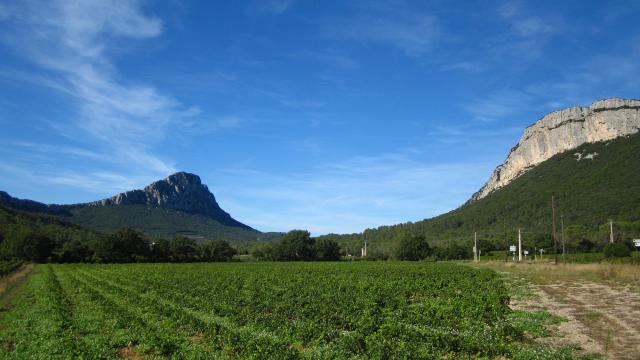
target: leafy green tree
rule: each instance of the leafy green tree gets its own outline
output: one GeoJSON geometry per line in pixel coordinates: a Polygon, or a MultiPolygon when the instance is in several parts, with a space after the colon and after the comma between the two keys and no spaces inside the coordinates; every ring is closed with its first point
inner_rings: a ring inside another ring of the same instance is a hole
{"type": "Polygon", "coordinates": [[[568,249],[575,249],[581,252],[580,245],[582,241],[587,240],[588,242],[588,231],[586,227],[581,225],[568,225],[570,226],[565,226],[564,233],[565,244],[568,249]]]}
{"type": "Polygon", "coordinates": [[[251,253],[252,257],[260,261],[271,261],[275,260],[275,251],[273,243],[265,243],[257,245],[252,248],[251,253]]]}
{"type": "Polygon", "coordinates": [[[56,261],[69,263],[72,262],[83,262],[89,260],[91,251],[86,243],[75,239],[70,239],[72,240],[65,241],[60,248],[56,253],[56,261]]]}
{"type": "Polygon", "coordinates": [[[316,259],[324,261],[334,261],[340,259],[340,247],[337,242],[329,239],[320,239],[315,241],[315,245],[316,259]]]}
{"type": "Polygon", "coordinates": [[[549,233],[550,234],[542,233],[537,233],[533,235],[533,246],[537,248],[550,249],[554,248],[554,244],[552,235],[549,233]]]}
{"type": "Polygon", "coordinates": [[[440,245],[434,248],[434,253],[436,258],[440,260],[448,260],[455,259],[455,260],[471,258],[472,256],[472,248],[468,245],[458,241],[453,241],[444,245],[440,245]]]}
{"type": "Polygon", "coordinates": [[[430,248],[425,237],[422,235],[415,235],[403,234],[397,239],[398,245],[396,252],[396,257],[400,260],[407,260],[414,261],[421,260],[427,258],[430,254],[430,248]]]}
{"type": "Polygon", "coordinates": [[[154,241],[150,244],[151,250],[151,258],[155,261],[165,261],[167,262],[172,260],[171,253],[171,240],[161,238],[154,241]]]}
{"type": "Polygon", "coordinates": [[[24,257],[34,262],[41,263],[47,262],[48,258],[52,255],[52,251],[54,248],[54,244],[52,240],[48,237],[41,234],[32,234],[23,240],[25,240],[23,251],[24,253],[24,257]]]}
{"type": "Polygon", "coordinates": [[[373,248],[369,249],[368,248],[366,260],[376,261],[381,260],[387,260],[391,257],[389,253],[390,252],[388,252],[384,250],[373,248]]]}
{"type": "Polygon", "coordinates": [[[292,230],[285,235],[276,245],[274,248],[274,256],[275,260],[300,260],[307,261],[314,260],[316,255],[314,247],[314,241],[311,237],[309,232],[305,230],[292,230]]]}
{"type": "Polygon", "coordinates": [[[478,249],[481,255],[487,255],[491,252],[490,251],[494,250],[494,246],[490,240],[484,237],[479,236],[478,239],[477,243],[478,249]]]}
{"type": "Polygon", "coordinates": [[[185,262],[197,260],[198,251],[198,247],[196,243],[193,239],[183,236],[178,236],[170,240],[169,245],[170,258],[175,261],[185,262]]]}
{"type": "Polygon", "coordinates": [[[587,239],[584,239],[580,240],[577,247],[578,251],[583,252],[591,252],[595,248],[595,244],[591,241],[587,239]]]}
{"type": "Polygon", "coordinates": [[[150,254],[150,243],[144,235],[134,230],[127,228],[123,228],[116,232],[94,242],[93,245],[94,259],[99,262],[133,262],[146,260],[150,254]]]}
{"type": "Polygon", "coordinates": [[[212,240],[205,243],[200,246],[201,259],[208,261],[230,261],[237,252],[237,251],[226,242],[221,240],[212,240]]]}

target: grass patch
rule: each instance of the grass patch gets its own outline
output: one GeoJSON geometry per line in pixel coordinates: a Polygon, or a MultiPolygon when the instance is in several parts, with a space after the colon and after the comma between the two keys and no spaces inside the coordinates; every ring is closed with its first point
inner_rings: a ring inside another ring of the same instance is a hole
{"type": "Polygon", "coordinates": [[[521,331],[530,338],[547,337],[552,335],[551,327],[558,325],[565,320],[564,318],[554,315],[547,311],[542,310],[534,311],[515,310],[508,316],[508,320],[512,325],[515,328],[521,331]]]}
{"type": "Polygon", "coordinates": [[[507,263],[496,261],[492,262],[473,263],[472,266],[484,268],[490,268],[499,272],[512,274],[513,277],[520,277],[534,284],[544,285],[563,282],[589,281],[599,283],[606,283],[618,285],[627,285],[636,291],[640,291],[640,266],[632,264],[610,263],[598,263],[580,264],[574,263],[553,265],[553,263],[535,263],[531,262],[523,263],[507,263]]]}

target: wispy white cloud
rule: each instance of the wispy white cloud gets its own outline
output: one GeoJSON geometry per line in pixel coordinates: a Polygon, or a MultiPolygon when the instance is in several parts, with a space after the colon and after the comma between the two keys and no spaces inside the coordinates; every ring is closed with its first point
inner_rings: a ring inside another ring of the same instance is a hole
{"type": "Polygon", "coordinates": [[[490,172],[490,164],[468,163],[427,164],[415,159],[407,151],[373,156],[361,156],[319,166],[310,172],[281,176],[253,170],[231,169],[217,172],[211,175],[214,180],[227,176],[238,179],[236,185],[216,186],[219,203],[237,218],[260,229],[280,231],[303,227],[317,235],[332,232],[346,233],[360,231],[366,228],[412,220],[422,220],[414,216],[431,217],[461,205],[481,184],[477,181],[490,172]],[[275,206],[263,207],[266,204],[279,204],[275,206]]]}
{"type": "Polygon", "coordinates": [[[542,18],[538,17],[525,17],[514,22],[513,25],[514,31],[519,35],[525,37],[529,37],[550,34],[557,32],[557,27],[546,20],[542,18]]]}
{"type": "Polygon", "coordinates": [[[185,118],[180,124],[180,131],[189,135],[206,135],[224,129],[228,129],[239,128],[245,126],[249,123],[255,122],[255,119],[234,115],[225,115],[209,119],[198,116],[199,117],[185,118]]]}
{"type": "MultiPolygon", "coordinates": [[[[81,190],[89,193],[94,196],[84,200],[89,201],[96,200],[95,195],[99,196],[105,194],[114,194],[133,189],[156,179],[151,177],[132,174],[128,174],[124,175],[120,173],[103,171],[84,171],[68,169],[62,169],[55,167],[39,165],[38,167],[29,167],[6,164],[0,164],[0,171],[9,178],[9,183],[13,183],[13,189],[21,189],[37,187],[43,184],[61,185],[76,190],[81,190]],[[19,179],[19,181],[11,179],[19,179]]],[[[66,203],[67,199],[57,194],[53,193],[47,195],[47,199],[41,199],[37,198],[32,200],[45,202],[66,203]]],[[[18,194],[12,193],[15,197],[18,194]]]]}
{"type": "Polygon", "coordinates": [[[433,49],[434,45],[443,35],[443,31],[438,21],[438,17],[433,14],[416,11],[399,6],[388,8],[376,8],[365,10],[359,15],[347,18],[336,18],[326,21],[324,25],[324,31],[328,36],[358,42],[364,44],[376,44],[401,49],[406,55],[418,57],[423,56],[433,49]]]}
{"type": "Polygon", "coordinates": [[[462,107],[477,120],[486,122],[511,118],[520,116],[524,113],[538,112],[539,118],[549,112],[572,106],[588,106],[595,100],[619,96],[623,97],[628,91],[640,90],[639,74],[640,70],[640,53],[627,52],[625,48],[624,54],[611,52],[607,55],[599,54],[572,64],[555,78],[550,80],[533,80],[521,86],[507,87],[471,100],[462,107]]]}
{"type": "Polygon", "coordinates": [[[474,61],[462,60],[464,61],[459,61],[444,65],[444,69],[449,70],[458,70],[470,73],[478,73],[483,71],[487,67],[478,61],[474,61]]]}
{"type": "Polygon", "coordinates": [[[517,138],[522,132],[522,127],[518,126],[503,126],[496,128],[487,128],[484,123],[468,122],[467,123],[459,124],[435,125],[428,133],[429,137],[440,143],[451,144],[468,144],[485,142],[487,139],[491,139],[495,142],[501,139],[507,140],[517,138]]]}
{"type": "Polygon", "coordinates": [[[532,13],[520,2],[509,2],[498,8],[497,12],[508,27],[508,31],[486,39],[485,46],[486,53],[492,54],[495,59],[502,60],[507,59],[511,60],[517,57],[520,61],[537,58],[542,55],[550,37],[559,33],[563,28],[563,21],[558,17],[552,14],[545,14],[542,16],[532,13]]]}
{"type": "MultiPolygon", "coordinates": [[[[65,145],[19,141],[12,141],[1,144],[0,156],[7,159],[12,159],[2,169],[8,178],[16,178],[21,179],[25,186],[45,187],[49,185],[60,185],[74,189],[88,191],[95,194],[109,195],[139,187],[157,179],[157,174],[165,174],[173,170],[164,163],[149,155],[134,148],[127,148],[105,152],[98,149],[89,149],[80,145],[65,145]],[[126,162],[132,167],[144,167],[145,171],[121,171],[121,162],[126,162]]],[[[49,199],[39,199],[45,201],[56,199],[55,201],[66,201],[53,194],[49,194],[49,199]]]]}
{"type": "Polygon", "coordinates": [[[487,122],[498,120],[519,113],[524,109],[530,109],[535,97],[528,93],[520,90],[508,89],[503,89],[492,94],[487,95],[483,97],[472,100],[463,106],[476,120],[487,122]]]}
{"type": "Polygon", "coordinates": [[[12,14],[10,8],[7,4],[0,4],[0,20],[4,20],[9,18],[12,14]]]}
{"type": "Polygon", "coordinates": [[[285,12],[293,5],[294,1],[292,0],[258,0],[252,2],[250,6],[250,12],[261,13],[274,14],[279,15],[285,12]]]}
{"type": "Polygon", "coordinates": [[[12,141],[7,145],[14,147],[19,147],[31,153],[38,153],[44,155],[57,154],[61,154],[77,158],[83,158],[92,160],[101,159],[102,154],[85,148],[68,146],[45,144],[21,141],[12,141]]]}
{"type": "MultiPolygon", "coordinates": [[[[172,163],[154,154],[150,149],[164,138],[171,124],[194,115],[179,102],[170,95],[164,94],[152,85],[129,83],[121,79],[111,59],[113,52],[124,38],[133,41],[155,38],[162,33],[162,22],[156,17],[144,14],[139,1],[134,0],[124,1],[58,1],[34,1],[12,4],[10,8],[2,11],[6,21],[12,22],[14,31],[1,37],[2,41],[8,44],[42,70],[42,74],[22,76],[25,80],[52,88],[75,98],[79,114],[68,123],[56,123],[54,127],[66,135],[73,134],[77,137],[99,142],[104,152],[101,157],[109,159],[118,159],[123,170],[160,176],[175,170],[172,163]]],[[[57,148],[60,155],[77,156],[61,148],[57,148]]],[[[12,76],[20,78],[20,70],[13,71],[5,70],[12,76]]],[[[74,181],[61,181],[60,184],[72,184],[74,181]]]]}
{"type": "MultiPolygon", "coordinates": [[[[485,16],[496,22],[497,28],[488,27],[481,32],[479,41],[473,43],[465,42],[463,47],[449,56],[450,63],[442,67],[447,70],[453,70],[471,74],[486,73],[497,71],[504,73],[513,73],[525,68],[527,64],[538,59],[545,54],[545,50],[555,37],[562,35],[566,28],[564,21],[559,15],[546,13],[538,14],[532,11],[525,3],[517,1],[509,1],[496,8],[487,7],[485,16]]],[[[454,41],[460,41],[454,37],[454,41]]]]}
{"type": "Polygon", "coordinates": [[[296,52],[292,56],[293,58],[308,61],[313,61],[332,68],[336,68],[342,70],[353,70],[358,67],[358,63],[352,57],[345,53],[334,49],[325,49],[321,50],[308,50],[296,52]]]}
{"type": "Polygon", "coordinates": [[[601,98],[624,96],[617,91],[627,91],[631,89],[640,89],[640,84],[636,75],[640,72],[640,54],[627,53],[623,54],[611,53],[607,55],[596,55],[572,64],[555,78],[551,80],[533,80],[521,86],[506,87],[491,93],[473,99],[463,106],[466,111],[472,115],[475,120],[484,121],[494,121],[516,116],[533,110],[538,111],[540,116],[548,112],[571,106],[581,105],[587,106],[592,102],[601,98]]]}
{"type": "Polygon", "coordinates": [[[114,194],[130,190],[139,186],[139,181],[144,181],[147,179],[133,176],[125,176],[119,173],[97,172],[84,173],[65,170],[66,171],[52,173],[42,172],[36,172],[31,175],[35,181],[46,182],[83,190],[97,194],[101,194],[106,191],[114,194]]]}
{"type": "Polygon", "coordinates": [[[533,82],[523,89],[536,98],[540,102],[546,102],[553,108],[557,109],[578,104],[589,105],[592,101],[604,98],[620,96],[625,97],[621,91],[640,90],[640,75],[640,54],[627,53],[623,54],[596,55],[589,59],[585,59],[582,63],[576,64],[555,80],[533,82]]]}
{"type": "Polygon", "coordinates": [[[514,33],[515,34],[522,37],[533,37],[555,33],[555,32],[559,31],[559,23],[558,19],[548,15],[544,17],[529,14],[522,3],[517,1],[504,3],[498,10],[498,14],[506,21],[509,23],[514,33]]]}

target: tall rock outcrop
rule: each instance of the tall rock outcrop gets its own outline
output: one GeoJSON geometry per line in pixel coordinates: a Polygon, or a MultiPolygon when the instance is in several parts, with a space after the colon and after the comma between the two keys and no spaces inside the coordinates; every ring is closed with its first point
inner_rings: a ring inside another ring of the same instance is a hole
{"type": "Polygon", "coordinates": [[[609,140],[619,137],[637,133],[640,129],[640,100],[630,100],[613,98],[594,102],[590,107],[574,107],[550,113],[526,129],[518,144],[511,150],[505,162],[497,167],[488,181],[478,192],[473,195],[470,201],[478,200],[513,181],[529,169],[559,153],[573,149],[583,144],[609,140]]]}
{"type": "Polygon", "coordinates": [[[109,198],[85,204],[80,204],[75,206],[100,206],[143,205],[151,207],[166,208],[193,214],[207,216],[225,225],[250,229],[251,228],[235,220],[219,206],[215,198],[206,185],[202,184],[199,176],[184,172],[178,172],[164,179],[152,183],[141,190],[131,190],[109,198]]]}

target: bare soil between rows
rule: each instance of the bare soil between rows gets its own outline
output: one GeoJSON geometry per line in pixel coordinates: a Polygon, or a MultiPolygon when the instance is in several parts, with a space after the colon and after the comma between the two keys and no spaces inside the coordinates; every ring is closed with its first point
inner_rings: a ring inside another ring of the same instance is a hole
{"type": "Polygon", "coordinates": [[[7,292],[13,287],[18,284],[24,281],[33,269],[34,265],[32,264],[25,264],[15,271],[0,279],[0,296],[2,296],[7,292]]]}
{"type": "Polygon", "coordinates": [[[628,287],[608,284],[581,281],[579,282],[564,282],[541,285],[531,285],[533,289],[538,295],[536,299],[512,302],[511,308],[530,311],[543,309],[567,319],[560,325],[553,336],[544,341],[557,345],[563,345],[574,344],[580,346],[582,354],[600,354],[607,359],[640,359],[640,294],[633,291],[628,287]]]}

